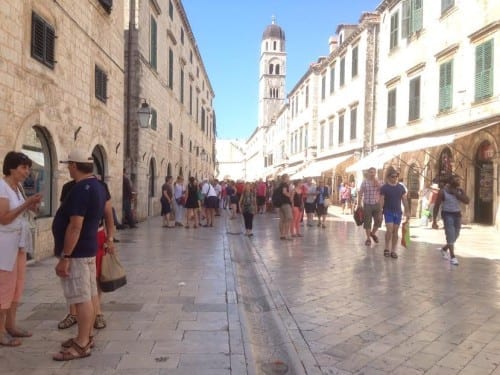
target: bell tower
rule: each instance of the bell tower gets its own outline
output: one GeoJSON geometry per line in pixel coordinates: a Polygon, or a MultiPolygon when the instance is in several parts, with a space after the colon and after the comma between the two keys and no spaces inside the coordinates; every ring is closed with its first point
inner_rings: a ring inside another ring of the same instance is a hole
{"type": "Polygon", "coordinates": [[[286,70],[286,60],[287,56],[285,46],[285,32],[275,23],[275,17],[273,16],[271,24],[267,27],[263,33],[261,44],[259,88],[259,100],[258,127],[268,126],[275,120],[278,112],[285,103],[286,87],[285,88],[286,70]]]}

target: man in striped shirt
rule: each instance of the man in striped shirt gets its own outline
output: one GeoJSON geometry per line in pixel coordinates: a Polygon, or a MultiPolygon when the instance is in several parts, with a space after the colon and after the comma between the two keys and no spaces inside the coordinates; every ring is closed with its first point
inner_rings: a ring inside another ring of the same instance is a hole
{"type": "Polygon", "coordinates": [[[380,189],[381,185],[376,176],[376,169],[372,167],[368,169],[365,180],[361,184],[358,194],[358,206],[363,207],[364,219],[364,227],[366,234],[366,238],[365,245],[370,246],[372,238],[375,243],[378,243],[378,238],[376,235],[377,230],[380,228],[382,219],[382,213],[379,201],[380,199],[380,189]],[[372,220],[373,222],[373,228],[372,225],[372,220]]]}

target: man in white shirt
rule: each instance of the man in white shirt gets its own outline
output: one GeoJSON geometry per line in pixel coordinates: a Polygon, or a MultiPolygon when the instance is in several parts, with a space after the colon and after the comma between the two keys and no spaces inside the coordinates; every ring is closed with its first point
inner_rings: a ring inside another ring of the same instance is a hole
{"type": "Polygon", "coordinates": [[[217,193],[213,185],[213,180],[204,183],[202,187],[202,193],[206,199],[204,200],[205,208],[206,223],[203,227],[213,227],[213,223],[215,214],[215,210],[217,209],[218,205],[217,193]]]}
{"type": "Polygon", "coordinates": [[[215,211],[215,216],[220,216],[221,198],[222,187],[217,179],[215,179],[213,185],[217,195],[217,207],[215,211]]]}

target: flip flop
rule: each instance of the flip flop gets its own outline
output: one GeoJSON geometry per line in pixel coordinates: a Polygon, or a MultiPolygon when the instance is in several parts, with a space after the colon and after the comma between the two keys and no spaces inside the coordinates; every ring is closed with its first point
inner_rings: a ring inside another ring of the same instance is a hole
{"type": "Polygon", "coordinates": [[[0,337],[0,346],[13,347],[15,347],[21,345],[21,341],[14,337],[9,334],[10,333],[4,332],[0,337]]]}
{"type": "Polygon", "coordinates": [[[16,338],[24,338],[31,337],[32,335],[32,333],[24,329],[20,328],[16,328],[15,330],[8,330],[7,328],[7,332],[11,337],[16,338]]]}

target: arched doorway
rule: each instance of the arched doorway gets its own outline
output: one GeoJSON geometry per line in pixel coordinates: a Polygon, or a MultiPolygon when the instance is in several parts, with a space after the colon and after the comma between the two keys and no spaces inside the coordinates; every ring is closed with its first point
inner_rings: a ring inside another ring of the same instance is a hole
{"type": "Polygon", "coordinates": [[[154,158],[150,160],[149,167],[148,189],[148,216],[152,216],[154,214],[153,203],[153,199],[155,195],[156,173],[156,163],[154,158]]]}
{"type": "Polygon", "coordinates": [[[92,152],[92,157],[94,161],[94,173],[104,181],[106,174],[106,166],[105,162],[106,160],[104,152],[102,146],[98,145],[96,146],[95,146],[92,152]]]}
{"type": "Polygon", "coordinates": [[[171,163],[168,163],[167,170],[167,176],[172,176],[172,168],[171,163]]]}
{"type": "Polygon", "coordinates": [[[474,222],[490,225],[493,225],[493,204],[494,168],[492,160],[495,153],[493,145],[488,140],[481,143],[476,152],[475,165],[475,187],[474,192],[475,196],[474,205],[474,222]]]}

